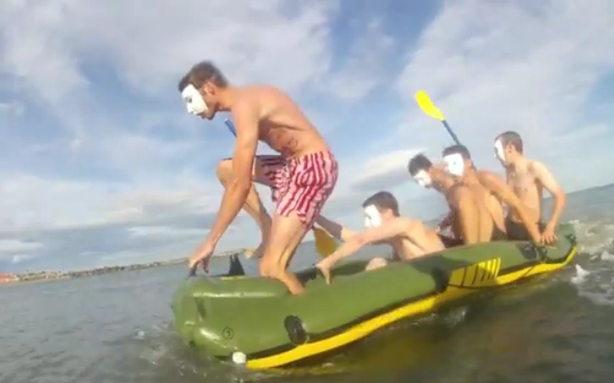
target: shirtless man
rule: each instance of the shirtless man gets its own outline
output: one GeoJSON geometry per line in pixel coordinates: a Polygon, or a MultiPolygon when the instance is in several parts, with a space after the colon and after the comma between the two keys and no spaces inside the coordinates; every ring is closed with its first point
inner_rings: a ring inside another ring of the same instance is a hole
{"type": "Polygon", "coordinates": [[[210,120],[214,118],[218,111],[230,111],[235,124],[236,140],[232,158],[223,160],[217,168],[217,174],[225,190],[216,220],[206,240],[190,257],[189,266],[192,271],[201,260],[204,268],[208,272],[208,263],[220,238],[243,207],[256,221],[263,233],[264,254],[260,262],[259,269],[261,275],[277,279],[284,283],[292,294],[301,294],[304,289],[297,277],[286,270],[293,254],[334,189],[338,175],[338,164],[324,139],[287,94],[271,86],[231,86],[217,67],[209,61],[197,63],[179,82],[178,87],[190,113],[210,120]],[[270,186],[276,210],[271,220],[253,187],[252,181],[270,186]],[[259,140],[263,141],[281,155],[255,155],[259,140]]]}
{"type": "MultiPolygon", "coordinates": [[[[321,216],[315,221],[333,236],[344,241],[335,252],[315,265],[322,273],[327,283],[330,283],[330,270],[338,261],[359,251],[363,246],[373,244],[389,244],[392,248],[394,261],[406,260],[446,249],[444,245],[435,231],[418,221],[400,217],[398,203],[395,197],[389,192],[381,191],[366,199],[362,205],[364,212],[366,230],[356,233],[346,228],[321,216]]],[[[387,262],[384,258],[378,257],[371,260],[366,267],[367,271],[385,266],[387,262]]]]}
{"type": "Polygon", "coordinates": [[[508,239],[506,232],[506,228],[502,204],[507,204],[508,208],[516,213],[517,216],[521,218],[527,233],[530,233],[530,239],[539,244],[541,237],[538,228],[527,210],[513,192],[499,176],[492,172],[486,171],[477,171],[472,161],[471,156],[467,148],[462,145],[454,145],[444,149],[442,154],[447,165],[448,170],[456,179],[469,187],[477,198],[481,200],[488,209],[494,225],[491,239],[492,241],[508,239]]]}
{"type": "Polygon", "coordinates": [[[409,161],[408,169],[410,174],[419,185],[426,188],[433,188],[444,195],[449,206],[452,217],[452,229],[456,240],[444,239],[447,247],[463,244],[470,244],[490,241],[493,229],[493,221],[488,210],[483,202],[474,196],[469,187],[455,180],[446,170],[445,166],[435,165],[423,154],[418,154],[409,161]]]}
{"type": "MultiPolygon", "coordinates": [[[[506,131],[495,138],[495,155],[505,168],[507,183],[524,206],[529,212],[532,222],[538,225],[541,231],[541,239],[542,243],[551,244],[557,240],[555,233],[562,212],[566,203],[566,195],[549,170],[540,162],[526,158],[523,154],[523,142],[521,137],[518,133],[511,131],[506,131]],[[541,222],[542,206],[542,196],[544,187],[554,198],[554,209],[546,225],[541,222]]],[[[529,235],[524,227],[520,223],[521,219],[515,211],[511,211],[506,220],[507,232],[510,239],[525,240],[529,235]]]]}

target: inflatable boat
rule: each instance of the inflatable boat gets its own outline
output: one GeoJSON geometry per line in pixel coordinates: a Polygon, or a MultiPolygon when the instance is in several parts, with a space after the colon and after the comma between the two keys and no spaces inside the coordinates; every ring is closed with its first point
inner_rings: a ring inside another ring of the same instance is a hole
{"type": "Polygon", "coordinates": [[[511,284],[535,275],[554,271],[567,265],[574,257],[577,245],[574,229],[570,224],[563,224],[557,231],[558,241],[552,246],[539,247],[524,241],[501,241],[449,248],[444,251],[408,261],[391,263],[387,267],[364,272],[366,262],[350,261],[333,268],[331,285],[327,285],[314,267],[298,273],[298,277],[305,285],[305,294],[292,296],[282,283],[269,278],[245,276],[239,259],[234,255],[229,273],[223,276],[197,276],[188,278],[174,293],[172,304],[176,329],[185,342],[218,358],[244,364],[251,369],[264,369],[282,366],[328,352],[363,338],[377,330],[402,319],[430,312],[444,304],[475,293],[511,284]]]}

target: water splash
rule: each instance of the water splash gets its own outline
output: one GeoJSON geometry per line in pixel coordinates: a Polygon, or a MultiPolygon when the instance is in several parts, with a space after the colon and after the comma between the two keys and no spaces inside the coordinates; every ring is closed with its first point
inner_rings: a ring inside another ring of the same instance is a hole
{"type": "Polygon", "coordinates": [[[575,286],[580,296],[587,299],[593,304],[600,305],[614,306],[614,224],[610,221],[599,220],[586,222],[580,221],[572,221],[579,241],[579,253],[576,258],[575,273],[569,280],[575,286]]]}

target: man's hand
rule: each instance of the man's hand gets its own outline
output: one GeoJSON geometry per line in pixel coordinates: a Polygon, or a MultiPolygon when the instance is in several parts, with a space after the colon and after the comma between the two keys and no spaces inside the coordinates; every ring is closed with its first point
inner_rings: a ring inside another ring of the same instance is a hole
{"type": "MultiPolygon", "coordinates": [[[[441,233],[445,231],[452,226],[452,222],[454,218],[453,215],[454,214],[452,210],[450,210],[450,211],[435,228],[436,233],[441,233]]],[[[452,209],[451,206],[450,209],[452,209]]]]}
{"type": "Polygon", "coordinates": [[[209,261],[214,251],[214,246],[207,242],[193,253],[189,258],[189,269],[194,270],[198,263],[202,261],[204,271],[208,273],[209,269],[208,270],[209,261]]]}
{"type": "Polygon", "coordinates": [[[556,237],[555,232],[554,225],[548,224],[541,235],[541,242],[545,244],[551,244],[558,240],[557,235],[556,237]]]}

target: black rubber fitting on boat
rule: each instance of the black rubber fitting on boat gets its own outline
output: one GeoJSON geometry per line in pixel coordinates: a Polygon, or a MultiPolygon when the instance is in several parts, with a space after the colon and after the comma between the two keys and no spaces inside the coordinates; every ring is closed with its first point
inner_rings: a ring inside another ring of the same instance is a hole
{"type": "Polygon", "coordinates": [[[566,237],[570,242],[572,245],[573,246],[577,245],[577,239],[575,235],[573,234],[567,234],[566,237]]]}
{"type": "Polygon", "coordinates": [[[286,317],[284,321],[284,326],[288,334],[290,340],[292,344],[297,345],[305,344],[308,340],[308,335],[306,330],[305,330],[303,321],[299,317],[290,315],[286,317]]]}
{"type": "Polygon", "coordinates": [[[238,254],[232,254],[230,257],[230,265],[228,273],[228,276],[241,276],[245,275],[245,272],[240,261],[238,257],[238,254]]]}
{"type": "Polygon", "coordinates": [[[534,244],[530,243],[529,244],[525,244],[521,245],[518,247],[521,252],[526,260],[531,261],[537,260],[538,256],[537,252],[536,247],[534,244]]]}
{"type": "Polygon", "coordinates": [[[535,261],[544,262],[548,257],[548,250],[543,246],[539,246],[533,243],[528,244],[520,247],[521,252],[522,252],[524,257],[529,261],[535,261]]]}
{"type": "Polygon", "coordinates": [[[434,267],[431,271],[431,275],[435,283],[435,291],[438,293],[442,293],[448,288],[449,282],[449,275],[445,271],[438,267],[434,267]]]}

